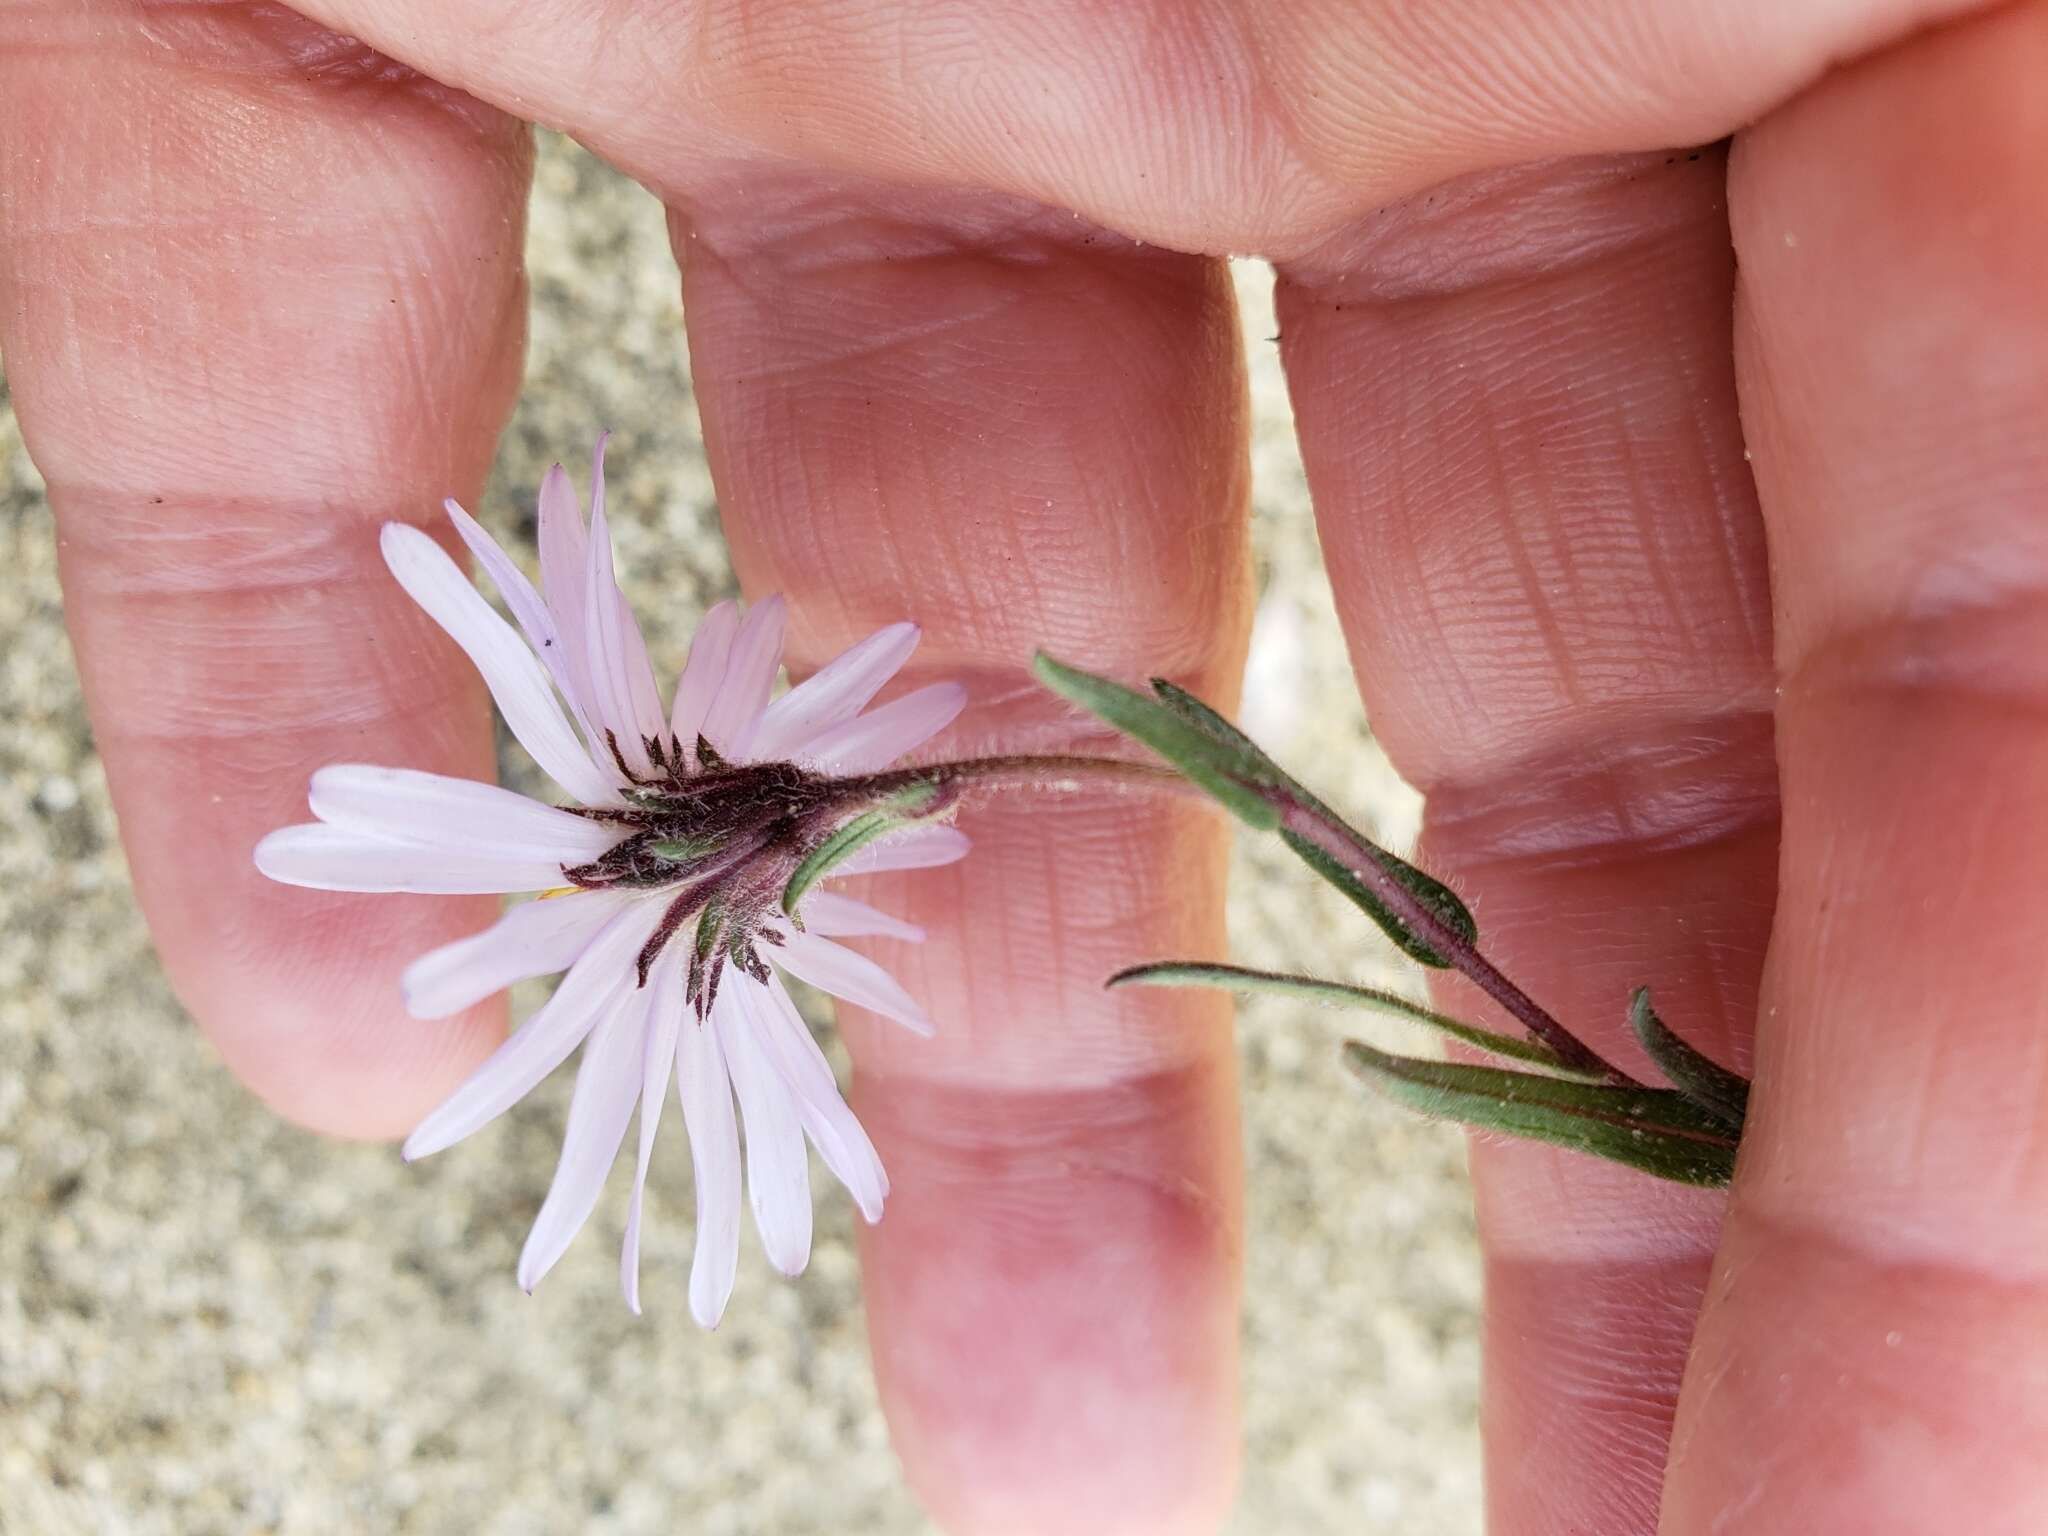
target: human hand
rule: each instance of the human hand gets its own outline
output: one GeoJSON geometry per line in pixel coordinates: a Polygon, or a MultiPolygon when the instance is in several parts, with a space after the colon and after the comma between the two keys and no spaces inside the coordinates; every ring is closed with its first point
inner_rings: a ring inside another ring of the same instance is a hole
{"type": "MultiPolygon", "coordinates": [[[[1682,1034],[1739,1062],[1758,1014],[1757,1101],[1731,1206],[1525,1146],[1474,1151],[1489,1266],[1488,1439],[1497,1530],[1648,1530],[1690,1531],[2040,1527],[2042,1163],[2032,890],[2042,857],[2039,625],[2044,212],[2035,188],[2048,8],[1990,15],[1815,81],[1958,5],[1513,7],[1025,8],[758,5],[735,9],[327,0],[301,7],[423,75],[269,7],[0,7],[0,344],[61,525],[68,613],[139,890],[173,980],[236,1071],[285,1115],[348,1135],[402,1131],[489,1046],[503,1019],[489,1009],[429,1032],[395,1005],[403,961],[486,920],[479,904],[281,894],[248,866],[255,837],[299,816],[307,769],[343,757],[486,775],[490,748],[480,690],[382,571],[371,529],[476,491],[517,382],[525,116],[568,127],[675,209],[697,390],[736,563],[749,590],[791,593],[803,661],[907,611],[927,627],[919,667],[976,685],[967,746],[1049,747],[1074,725],[1029,688],[1021,663],[1041,643],[1105,671],[1168,670],[1214,697],[1233,687],[1245,629],[1243,389],[1220,250],[1262,250],[1280,263],[1284,349],[1334,583],[1380,737],[1433,800],[1426,856],[1480,903],[1492,954],[1603,1047],[1624,1037],[1627,989],[1647,980],[1682,1034]],[[1714,138],[1760,118],[1734,157],[1620,153],[1714,138]]],[[[858,1104],[897,1182],[866,1256],[877,1369],[910,1476],[958,1529],[1203,1529],[1230,1486],[1238,1188],[1227,1025],[1212,1002],[1097,994],[1117,965],[1216,945],[1218,828],[1198,812],[1114,805],[983,812],[972,861],[891,892],[936,938],[893,964],[947,1029],[902,1045],[848,1017],[858,1104]]]]}

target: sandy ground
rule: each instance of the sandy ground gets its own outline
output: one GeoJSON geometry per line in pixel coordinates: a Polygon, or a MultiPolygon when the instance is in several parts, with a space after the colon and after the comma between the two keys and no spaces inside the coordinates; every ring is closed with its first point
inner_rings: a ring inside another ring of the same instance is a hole
{"type": "MultiPolygon", "coordinates": [[[[572,1253],[533,1299],[512,1283],[513,1258],[552,1170],[567,1093],[566,1072],[464,1155],[407,1169],[390,1149],[329,1144],[274,1123],[226,1077],[166,990],[133,902],[62,627],[49,513],[0,391],[0,755],[0,1531],[15,1536],[79,1532],[496,1532],[897,1533],[930,1529],[899,1481],[869,1376],[846,1199],[821,1193],[815,1261],[800,1283],[780,1283],[750,1247],[726,1325],[707,1337],[675,1306],[632,1319],[615,1293],[623,1176],[572,1253]]],[[[1262,1002],[1241,1014],[1250,1225],[1244,1332],[1245,1467],[1236,1533],[1477,1530],[1476,1255],[1459,1139],[1364,1096],[1335,1063],[1335,1017],[1262,1002]]],[[[537,308],[524,402],[501,450],[486,519],[505,532],[546,465],[612,424],[626,584],[689,617],[731,585],[693,419],[673,273],[653,202],[558,140],[545,144],[529,245],[537,308]]],[[[1256,726],[1285,760],[1349,766],[1330,796],[1394,840],[1412,834],[1417,805],[1370,746],[1332,619],[1279,377],[1264,270],[1241,273],[1257,408],[1256,535],[1263,600],[1255,665],[1269,692],[1256,726]]],[[[1240,958],[1413,985],[1391,950],[1283,854],[1240,840],[1231,918],[1240,958]]],[[[690,1195],[685,1158],[662,1158],[651,1186],[649,1270],[687,1265],[690,1195]]],[[[680,655],[681,626],[649,634],[656,656],[680,655]]]]}

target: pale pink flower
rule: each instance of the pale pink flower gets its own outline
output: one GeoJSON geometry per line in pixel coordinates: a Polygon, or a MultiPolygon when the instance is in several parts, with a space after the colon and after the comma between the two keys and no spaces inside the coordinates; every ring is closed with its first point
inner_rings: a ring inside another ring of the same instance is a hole
{"type": "MultiPolygon", "coordinates": [[[[767,1258],[786,1275],[806,1267],[812,1237],[806,1137],[870,1222],[879,1219],[889,1184],[880,1162],[776,970],[926,1034],[932,1025],[887,971],[834,939],[868,934],[921,939],[918,928],[842,894],[811,888],[792,922],[779,905],[790,875],[825,839],[870,808],[847,789],[942,731],[965,703],[961,686],[943,682],[867,708],[912,653],[920,632],[907,622],[881,629],[776,698],[784,631],[783,600],[718,605],[701,621],[669,710],[664,712],[639,628],[616,583],[606,518],[600,441],[587,528],[562,467],[550,470],[539,496],[540,591],[458,504],[446,509],[519,625],[515,632],[426,533],[398,523],[383,528],[382,552],[395,578],[476,664],[514,736],[577,805],[559,808],[489,784],[394,767],[335,765],[314,773],[308,801],[318,821],[273,832],[256,847],[256,865],[272,879],[322,890],[549,894],[510,908],[491,929],[421,956],[402,979],[408,1009],[421,1020],[449,1016],[523,979],[565,972],[551,999],[414,1130],[403,1148],[408,1160],[441,1150],[489,1123],[583,1046],[557,1172],[519,1261],[518,1279],[529,1291],[560,1257],[593,1209],[638,1101],[638,1154],[620,1269],[625,1298],[637,1313],[642,1194],[669,1080],[676,1081],[694,1166],[698,1226],[689,1289],[692,1314],[707,1328],[722,1316],[736,1273],[744,1152],[746,1190],[767,1258]]],[[[925,819],[938,801],[833,869],[832,875],[942,865],[963,856],[968,842],[954,828],[925,819]]]]}

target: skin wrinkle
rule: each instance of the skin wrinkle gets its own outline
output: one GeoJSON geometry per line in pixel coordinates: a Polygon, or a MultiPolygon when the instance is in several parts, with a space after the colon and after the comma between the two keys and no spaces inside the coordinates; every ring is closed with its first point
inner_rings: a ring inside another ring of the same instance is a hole
{"type": "MultiPolygon", "coordinates": [[[[1571,650],[1556,615],[1553,594],[1545,589],[1528,545],[1533,521],[1515,513],[1530,503],[1546,506],[1550,498],[1539,493],[1531,498],[1520,495],[1507,470],[1496,433],[1494,411],[1488,407],[1484,382],[1474,412],[1477,442],[1504,517],[1498,528],[1500,545],[1515,572],[1522,602],[1518,605],[1527,613],[1551,662],[1547,669],[1558,678],[1566,708],[1575,713],[1584,709],[1586,700],[1578,686],[1576,669],[1571,666],[1571,650]]],[[[1532,475],[1540,475],[1540,465],[1530,465],[1532,475]]]]}
{"type": "Polygon", "coordinates": [[[1784,657],[1780,694],[1825,696],[1876,695],[1961,697],[2029,716],[2048,712],[2048,659],[2039,642],[2048,631],[2048,584],[2028,589],[1992,589],[1973,598],[1957,596],[1918,611],[1878,617],[1836,629],[1812,646],[1784,657]]]}
{"type": "MultiPolygon", "coordinates": [[[[1731,1237],[1713,1281],[1713,1298],[1718,1304],[1740,1290],[1774,1283],[1769,1273],[1793,1255],[1800,1266],[1855,1275],[1857,1302],[1890,1289],[1905,1295],[1923,1294],[1928,1315],[1937,1320],[1946,1312],[1966,1321],[1979,1308],[2001,1318],[2009,1314],[2048,1320],[2048,1267],[2022,1272],[1990,1269],[1967,1262],[1892,1252],[1854,1228],[1814,1224],[1803,1211],[1799,1220],[1784,1220],[1760,1201],[1740,1193],[1730,1207],[1729,1228],[1743,1234],[1740,1242],[1731,1237]]],[[[2048,1370],[2027,1354],[1987,1359],[1966,1348],[1948,1353],[1942,1394],[1951,1403],[1967,1403],[1980,1385],[2009,1384],[2014,1369],[2048,1383],[2048,1370]]],[[[1737,1372],[1752,1368],[1752,1361],[1719,1357],[1715,1365],[1717,1391],[1737,1372]]],[[[1852,1374],[1872,1361],[1888,1364],[1892,1357],[1874,1354],[1859,1358],[1843,1356],[1838,1368],[1852,1374]]],[[[1858,1386],[1852,1396],[1880,1385],[1858,1386]]]]}
{"type": "Polygon", "coordinates": [[[1775,715],[1761,703],[1694,718],[1672,717],[1617,724],[1598,735],[1596,756],[1569,749],[1490,766],[1484,777],[1439,778],[1422,786],[1430,801],[1431,834],[1457,846],[1460,861],[1480,865],[1513,860],[1539,860],[1562,868],[1671,851],[1742,837],[1777,821],[1777,785],[1770,754],[1775,715]]]}
{"type": "MultiPolygon", "coordinates": [[[[372,109],[387,110],[395,99],[418,100],[442,110],[487,138],[494,137],[500,120],[494,111],[360,42],[312,22],[283,5],[250,0],[134,0],[137,25],[114,34],[115,47],[128,46],[140,62],[152,48],[179,73],[208,82],[275,92],[287,100],[305,95],[307,86],[322,94],[360,94],[372,109]]],[[[105,28],[93,28],[80,43],[98,52],[110,42],[105,28]]]]}
{"type": "Polygon", "coordinates": [[[1286,265],[1304,303],[1319,306],[1372,304],[1376,309],[1443,302],[1480,291],[1507,294],[1524,284],[1546,285],[1612,264],[1626,267],[1633,252],[1660,262],[1674,241],[1688,249],[1698,240],[1703,212],[1682,199],[1644,202],[1638,187],[1648,177],[1693,182],[1718,175],[1726,156],[1713,147],[1702,151],[1556,159],[1468,177],[1368,214],[1286,265]]]}

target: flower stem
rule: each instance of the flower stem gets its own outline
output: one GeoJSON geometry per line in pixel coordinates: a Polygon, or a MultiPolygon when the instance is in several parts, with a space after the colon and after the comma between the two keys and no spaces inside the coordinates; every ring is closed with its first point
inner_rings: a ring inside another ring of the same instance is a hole
{"type": "Polygon", "coordinates": [[[1174,770],[1116,759],[1087,756],[1015,754],[958,760],[909,767],[842,781],[849,791],[882,796],[925,785],[941,788],[1073,792],[1096,786],[1152,792],[1196,793],[1186,780],[1174,770]]]}
{"type": "Polygon", "coordinates": [[[1282,827],[1309,842],[1348,869],[1371,890],[1376,898],[1454,969],[1465,975],[1568,1065],[1619,1086],[1644,1086],[1600,1056],[1505,976],[1459,933],[1447,926],[1374,856],[1372,846],[1339,819],[1317,815],[1290,797],[1274,797],[1282,810],[1282,827]]]}

